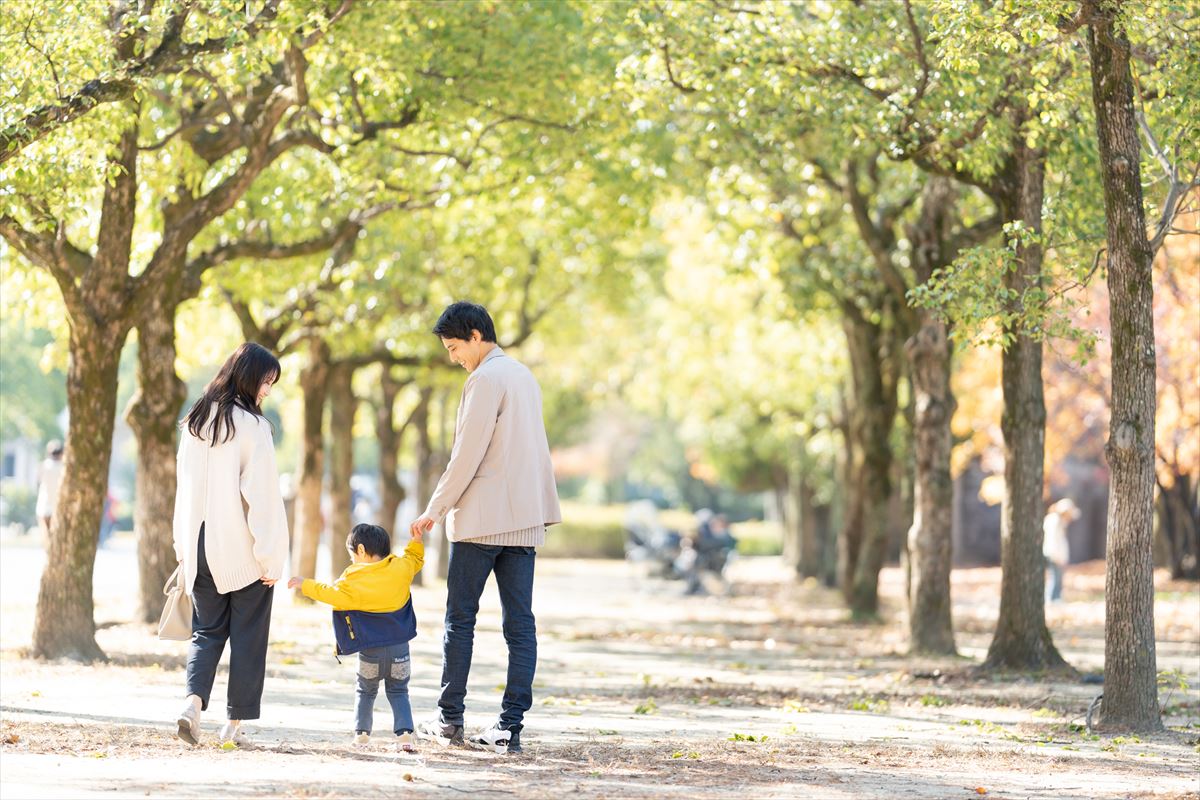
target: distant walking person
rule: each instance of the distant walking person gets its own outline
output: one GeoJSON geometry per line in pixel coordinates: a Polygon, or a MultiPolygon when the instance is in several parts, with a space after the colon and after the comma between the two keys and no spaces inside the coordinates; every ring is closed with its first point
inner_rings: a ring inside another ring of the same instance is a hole
{"type": "Polygon", "coordinates": [[[1080,516],[1079,508],[1068,498],[1063,498],[1050,507],[1044,519],[1043,553],[1050,574],[1046,590],[1046,600],[1053,602],[1061,601],[1065,569],[1070,562],[1070,551],[1067,533],[1070,523],[1080,516]]]}
{"type": "Polygon", "coordinates": [[[36,515],[44,534],[48,536],[63,477],[64,466],[63,462],[64,446],[62,441],[52,440],[46,445],[46,457],[39,467],[38,478],[38,490],[36,500],[36,515]]]}
{"type": "Polygon", "coordinates": [[[179,738],[196,745],[200,737],[200,712],[207,709],[216,671],[227,640],[230,644],[227,721],[220,733],[221,742],[245,743],[240,722],[259,718],[274,584],[281,577],[288,552],[288,530],[276,464],[272,427],[262,414],[262,403],[281,373],[278,360],[258,344],[245,343],[231,355],[186,416],[178,456],[178,479],[174,519],[174,547],[193,601],[192,635],[186,669],[187,704],[177,718],[179,738]]]}
{"type": "Polygon", "coordinates": [[[562,521],[543,418],[541,389],[530,371],[498,347],[493,321],[483,306],[460,301],[446,308],[433,329],[454,361],[470,372],[459,405],[452,456],[423,514],[410,525],[414,534],[426,532],[443,518],[450,545],[441,687],[438,718],[421,724],[418,733],[444,743],[463,743],[465,700],[479,600],[490,573],[494,572],[500,595],[504,634],[508,651],[507,679],[499,720],[472,739],[472,743],[502,752],[519,753],[524,714],[530,709],[537,656],[536,625],[531,607],[536,549],[545,543],[546,526],[562,521]]]}

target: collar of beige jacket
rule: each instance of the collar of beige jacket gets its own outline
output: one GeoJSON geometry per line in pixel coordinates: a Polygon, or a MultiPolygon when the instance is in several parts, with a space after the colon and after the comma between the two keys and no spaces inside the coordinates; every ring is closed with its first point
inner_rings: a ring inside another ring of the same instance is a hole
{"type": "Polygon", "coordinates": [[[481,366],[496,357],[504,356],[505,354],[502,348],[497,344],[483,359],[478,366],[481,366]]]}

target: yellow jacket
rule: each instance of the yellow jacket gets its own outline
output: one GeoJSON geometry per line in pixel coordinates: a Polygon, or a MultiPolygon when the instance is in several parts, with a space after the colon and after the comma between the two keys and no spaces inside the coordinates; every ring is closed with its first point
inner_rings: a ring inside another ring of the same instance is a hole
{"type": "Polygon", "coordinates": [[[302,593],[311,599],[331,605],[336,610],[352,610],[379,613],[393,612],[402,608],[409,600],[412,580],[422,567],[424,560],[423,542],[410,540],[402,556],[390,555],[379,561],[371,563],[350,564],[332,586],[305,578],[301,587],[302,593]]]}

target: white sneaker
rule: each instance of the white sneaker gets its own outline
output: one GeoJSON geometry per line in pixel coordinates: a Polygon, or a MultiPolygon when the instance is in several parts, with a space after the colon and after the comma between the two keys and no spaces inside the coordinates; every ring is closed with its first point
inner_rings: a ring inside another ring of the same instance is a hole
{"type": "Polygon", "coordinates": [[[191,745],[198,745],[200,737],[200,712],[190,703],[177,715],[177,737],[191,745]]]}
{"type": "Polygon", "coordinates": [[[472,736],[469,741],[473,746],[499,754],[518,753],[522,751],[519,739],[519,733],[499,727],[498,723],[491,727],[472,736]]]}
{"type": "Polygon", "coordinates": [[[365,745],[369,743],[370,739],[370,733],[366,732],[356,731],[353,738],[353,743],[359,745],[365,745]]]}
{"type": "Polygon", "coordinates": [[[231,722],[226,722],[221,729],[219,737],[219,742],[221,746],[231,743],[239,747],[243,747],[252,744],[249,738],[242,729],[240,723],[236,725],[231,722]]]}
{"type": "Polygon", "coordinates": [[[397,743],[400,750],[406,753],[416,753],[416,748],[414,734],[410,732],[397,734],[397,743]]]}

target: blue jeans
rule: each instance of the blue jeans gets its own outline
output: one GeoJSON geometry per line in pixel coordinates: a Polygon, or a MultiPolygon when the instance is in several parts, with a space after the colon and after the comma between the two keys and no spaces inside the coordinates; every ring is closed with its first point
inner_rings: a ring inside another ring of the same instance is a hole
{"type": "Polygon", "coordinates": [[[502,608],[502,627],[508,650],[508,670],[499,723],[502,728],[520,732],[524,714],[532,706],[532,686],[537,660],[537,645],[535,619],[531,607],[536,552],[534,547],[481,545],[463,541],[451,543],[447,582],[448,595],[443,648],[443,668],[439,704],[439,718],[445,724],[463,725],[467,684],[472,658],[474,633],[480,598],[489,575],[495,572],[502,608]]]}
{"type": "Polygon", "coordinates": [[[413,720],[408,691],[411,669],[409,643],[403,643],[389,646],[365,649],[359,652],[356,697],[356,732],[372,732],[373,708],[377,696],[380,680],[384,682],[386,695],[393,712],[393,730],[397,735],[414,730],[413,720]]]}
{"type": "Polygon", "coordinates": [[[1062,599],[1064,571],[1064,567],[1053,562],[1047,561],[1046,564],[1049,571],[1049,579],[1046,590],[1046,599],[1049,601],[1057,601],[1062,599]]]}

